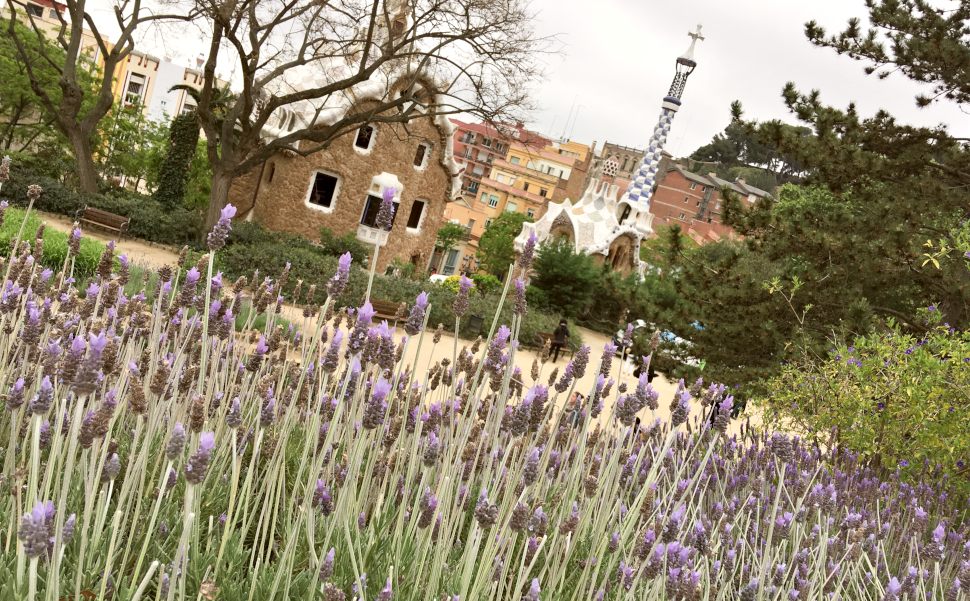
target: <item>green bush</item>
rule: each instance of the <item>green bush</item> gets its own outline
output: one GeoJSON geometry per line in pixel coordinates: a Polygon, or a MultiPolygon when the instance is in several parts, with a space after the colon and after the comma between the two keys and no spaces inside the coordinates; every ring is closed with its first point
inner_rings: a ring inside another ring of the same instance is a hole
{"type": "Polygon", "coordinates": [[[349,232],[339,236],[335,235],[333,231],[326,227],[320,229],[320,245],[325,253],[335,256],[339,256],[349,251],[353,260],[362,263],[367,260],[370,250],[369,246],[357,239],[355,232],[349,232]]]}
{"type": "Polygon", "coordinates": [[[57,179],[33,174],[15,167],[11,172],[11,179],[3,186],[3,197],[9,199],[12,204],[26,206],[26,187],[32,184],[39,184],[45,190],[35,205],[36,209],[73,217],[87,205],[131,218],[127,235],[154,242],[176,245],[197,243],[201,238],[203,220],[201,212],[178,207],[170,209],[150,197],[116,189],[104,194],[84,194],[76,191],[57,179]]]}
{"type": "Polygon", "coordinates": [[[471,278],[474,283],[475,289],[479,294],[485,296],[497,293],[502,290],[502,283],[498,278],[491,274],[485,273],[475,273],[471,278]]]}
{"type": "Polygon", "coordinates": [[[585,315],[592,305],[603,270],[594,262],[593,258],[582,252],[576,253],[571,243],[559,239],[554,242],[543,244],[539,249],[533,266],[535,273],[530,284],[544,293],[535,297],[538,303],[545,309],[574,318],[585,315]]]}
{"type": "MultiPolygon", "coordinates": [[[[64,265],[68,250],[67,244],[68,234],[47,227],[44,232],[44,249],[41,265],[54,271],[61,269],[64,265]]],[[[79,253],[75,259],[74,275],[79,281],[89,277],[94,273],[105,248],[104,244],[92,239],[82,237],[79,253]]],[[[0,228],[0,248],[6,249],[10,248],[24,219],[25,211],[11,206],[6,212],[3,224],[0,228]]],[[[41,221],[35,214],[31,214],[27,219],[23,229],[22,240],[27,240],[33,246],[36,233],[41,221]]]]}
{"type": "MultiPolygon", "coordinates": [[[[842,446],[857,452],[871,465],[888,470],[899,468],[912,474],[921,473],[924,461],[938,466],[970,492],[970,473],[966,467],[970,460],[970,408],[967,395],[970,390],[970,333],[955,331],[945,325],[935,325],[921,338],[906,334],[896,327],[855,339],[852,345],[840,345],[824,358],[809,358],[784,367],[780,375],[769,382],[767,395],[760,401],[766,411],[765,422],[803,433],[824,447],[842,446]]],[[[931,309],[930,318],[938,313],[931,309]]]]}

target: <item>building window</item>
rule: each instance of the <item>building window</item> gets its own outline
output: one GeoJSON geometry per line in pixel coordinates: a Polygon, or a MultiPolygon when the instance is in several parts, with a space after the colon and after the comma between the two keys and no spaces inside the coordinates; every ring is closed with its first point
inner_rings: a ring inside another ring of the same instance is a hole
{"type": "Polygon", "coordinates": [[[476,193],[479,187],[479,182],[475,181],[470,181],[468,185],[467,190],[472,193],[476,193]]]}
{"type": "Polygon", "coordinates": [[[679,218],[681,220],[685,220],[685,213],[680,213],[679,218]]]}
{"type": "Polygon", "coordinates": [[[413,230],[419,230],[421,225],[425,203],[424,201],[419,200],[415,200],[412,205],[407,224],[407,228],[413,230]]]}
{"type": "Polygon", "coordinates": [[[469,219],[467,225],[468,230],[470,231],[474,228],[476,221],[473,219],[469,219]]]}
{"type": "Polygon", "coordinates": [[[485,223],[485,227],[486,229],[492,224],[493,220],[491,219],[486,219],[485,223]]]}
{"type": "Polygon", "coordinates": [[[354,145],[355,149],[363,151],[369,151],[372,149],[375,137],[375,128],[371,125],[365,125],[358,129],[354,145]]]}
{"type": "Polygon", "coordinates": [[[524,182],[523,185],[523,190],[527,192],[529,191],[529,184],[526,182],[524,182]]]}
{"type": "Polygon", "coordinates": [[[422,169],[426,167],[430,156],[430,145],[422,143],[417,146],[413,164],[415,168],[422,169]]]}
{"type": "Polygon", "coordinates": [[[619,221],[620,224],[623,224],[629,216],[631,212],[631,208],[629,204],[624,203],[623,211],[622,212],[619,221]]]}
{"type": "Polygon", "coordinates": [[[540,196],[544,198],[547,197],[547,190],[545,189],[540,189],[540,196]]]}
{"type": "Polygon", "coordinates": [[[517,204],[513,202],[507,202],[505,209],[505,212],[516,212],[517,210],[517,204]]]}
{"type": "Polygon", "coordinates": [[[701,191],[702,193],[706,193],[708,188],[706,187],[708,186],[702,186],[701,191]]]}
{"type": "Polygon", "coordinates": [[[498,197],[494,195],[489,195],[488,205],[492,208],[496,208],[500,199],[498,197]]]}
{"type": "Polygon", "coordinates": [[[307,199],[308,205],[315,208],[331,209],[335,200],[339,183],[339,177],[328,173],[320,172],[315,172],[307,199]]]}
{"type": "Polygon", "coordinates": [[[698,185],[694,182],[691,182],[690,185],[689,189],[691,190],[695,190],[697,186],[698,185]]]}
{"type": "Polygon", "coordinates": [[[510,163],[514,165],[519,165],[520,163],[520,158],[518,157],[514,157],[514,156],[510,158],[510,163]]]}
{"type": "Polygon", "coordinates": [[[685,201],[685,204],[689,202],[690,198],[689,196],[685,196],[684,203],[685,201]]]}
{"type": "Polygon", "coordinates": [[[527,211],[527,215],[530,219],[535,217],[535,210],[531,208],[530,207],[527,211]]]}
{"type": "Polygon", "coordinates": [[[183,115],[187,114],[196,110],[196,105],[192,102],[187,99],[181,111],[182,116],[183,115]]]}
{"type": "Polygon", "coordinates": [[[488,148],[492,147],[492,139],[490,138],[485,137],[482,141],[482,145],[488,148]]]}
{"type": "Polygon", "coordinates": [[[129,79],[123,102],[126,106],[131,105],[137,105],[141,103],[145,88],[147,85],[147,79],[143,74],[131,73],[129,79]]]}
{"type": "Polygon", "coordinates": [[[39,5],[27,3],[26,9],[28,14],[34,17],[43,17],[44,12],[43,7],[39,6],[39,5]]]}
{"type": "Polygon", "coordinates": [[[475,165],[472,170],[473,175],[480,176],[484,175],[484,169],[483,167],[479,165],[475,165]]]}
{"type": "Polygon", "coordinates": [[[52,19],[58,19],[58,13],[56,9],[52,8],[49,11],[49,18],[52,19]]]}
{"type": "MultiPolygon", "coordinates": [[[[361,224],[369,227],[376,228],[376,220],[383,200],[381,196],[369,194],[367,198],[360,222],[361,224]]],[[[399,206],[399,202],[394,201],[394,214],[391,222],[391,226],[388,230],[392,229],[397,216],[399,206]]]]}

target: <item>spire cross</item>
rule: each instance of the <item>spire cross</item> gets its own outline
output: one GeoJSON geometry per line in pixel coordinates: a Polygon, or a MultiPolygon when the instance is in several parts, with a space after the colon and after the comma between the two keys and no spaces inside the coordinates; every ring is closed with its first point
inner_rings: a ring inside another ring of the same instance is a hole
{"type": "Polygon", "coordinates": [[[689,32],[688,35],[695,41],[702,41],[706,38],[701,34],[702,26],[701,24],[698,24],[695,32],[689,32]]]}

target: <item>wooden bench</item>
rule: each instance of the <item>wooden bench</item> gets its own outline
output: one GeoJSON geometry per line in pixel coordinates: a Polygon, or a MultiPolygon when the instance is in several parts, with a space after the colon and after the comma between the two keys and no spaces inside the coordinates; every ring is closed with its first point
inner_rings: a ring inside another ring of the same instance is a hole
{"type": "MultiPolygon", "coordinates": [[[[544,348],[547,341],[552,344],[553,333],[545,332],[541,332],[537,334],[538,344],[539,348],[544,348]]],[[[560,356],[567,356],[571,358],[573,355],[573,350],[568,340],[567,340],[560,352],[560,356]]]]}
{"type": "Polygon", "coordinates": [[[400,307],[400,303],[377,299],[371,299],[370,301],[372,306],[375,311],[375,319],[382,320],[386,320],[392,323],[392,325],[396,325],[398,319],[398,312],[400,307]]]}
{"type": "Polygon", "coordinates": [[[117,232],[119,237],[123,237],[128,228],[130,222],[130,218],[105,211],[90,206],[86,206],[74,216],[79,222],[94,225],[109,230],[117,232]]]}

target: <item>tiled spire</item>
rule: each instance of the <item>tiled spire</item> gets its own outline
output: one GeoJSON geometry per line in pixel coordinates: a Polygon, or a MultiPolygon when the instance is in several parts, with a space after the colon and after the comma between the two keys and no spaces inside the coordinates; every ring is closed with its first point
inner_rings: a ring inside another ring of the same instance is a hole
{"type": "Polygon", "coordinates": [[[647,211],[662,158],[664,148],[673,119],[681,103],[681,98],[688,78],[696,66],[694,55],[696,43],[704,39],[701,33],[701,26],[697,25],[697,31],[687,34],[693,39],[687,51],[677,59],[677,70],[668,94],[663,101],[661,114],[638,170],[634,174],[624,199],[630,204],[642,212],[647,211]]]}

